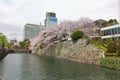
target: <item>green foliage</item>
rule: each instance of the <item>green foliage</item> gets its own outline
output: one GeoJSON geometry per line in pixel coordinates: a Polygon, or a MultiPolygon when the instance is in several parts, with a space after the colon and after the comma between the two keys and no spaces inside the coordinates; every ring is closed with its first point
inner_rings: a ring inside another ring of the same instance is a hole
{"type": "Polygon", "coordinates": [[[117,46],[115,41],[109,41],[107,44],[107,52],[110,53],[116,53],[117,50],[117,46]]]}
{"type": "Polygon", "coordinates": [[[106,21],[102,23],[103,28],[104,27],[108,26],[108,22],[106,21]]]}
{"type": "Polygon", "coordinates": [[[105,53],[105,56],[108,57],[118,57],[118,54],[116,53],[105,53]]]}
{"type": "Polygon", "coordinates": [[[7,45],[8,43],[6,36],[1,33],[0,34],[0,45],[4,44],[7,45]]]}
{"type": "Polygon", "coordinates": [[[27,49],[29,47],[30,43],[30,41],[29,40],[25,40],[21,42],[19,42],[21,48],[23,48],[27,49]]]}
{"type": "Polygon", "coordinates": [[[120,40],[116,41],[117,45],[117,54],[120,58],[120,40]]]}
{"type": "Polygon", "coordinates": [[[113,18],[112,20],[111,18],[108,22],[109,24],[113,24],[114,22],[113,18]]]}
{"type": "Polygon", "coordinates": [[[118,24],[118,21],[115,19],[111,19],[108,21],[106,21],[102,23],[102,26],[105,27],[111,25],[118,24]]]}
{"type": "Polygon", "coordinates": [[[113,20],[115,24],[118,24],[118,21],[115,19],[113,20]]]}
{"type": "Polygon", "coordinates": [[[107,57],[105,58],[101,58],[100,62],[100,66],[103,67],[115,70],[120,70],[120,58],[112,57],[107,57]]]}
{"type": "Polygon", "coordinates": [[[107,52],[107,48],[103,45],[102,40],[97,40],[99,41],[92,41],[93,44],[104,51],[107,52]]]}
{"type": "Polygon", "coordinates": [[[44,44],[42,44],[38,47],[41,49],[45,48],[44,47],[44,44]]]}
{"type": "Polygon", "coordinates": [[[83,37],[84,33],[78,30],[76,31],[74,31],[71,36],[71,37],[73,41],[77,41],[79,39],[83,37]]]}

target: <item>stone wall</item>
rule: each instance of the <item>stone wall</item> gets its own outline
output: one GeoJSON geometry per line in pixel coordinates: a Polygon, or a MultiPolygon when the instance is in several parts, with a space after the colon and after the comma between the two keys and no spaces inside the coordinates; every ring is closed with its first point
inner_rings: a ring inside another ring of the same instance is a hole
{"type": "Polygon", "coordinates": [[[100,64],[100,60],[99,60],[101,56],[103,53],[103,51],[98,48],[93,44],[90,44],[86,45],[86,40],[84,39],[80,39],[82,40],[79,40],[75,43],[74,43],[71,41],[67,41],[56,43],[52,43],[45,46],[44,47],[43,49],[40,49],[39,46],[35,48],[32,52],[33,53],[41,55],[54,56],[60,58],[72,60],[80,62],[85,63],[91,64],[98,65],[100,64]]]}

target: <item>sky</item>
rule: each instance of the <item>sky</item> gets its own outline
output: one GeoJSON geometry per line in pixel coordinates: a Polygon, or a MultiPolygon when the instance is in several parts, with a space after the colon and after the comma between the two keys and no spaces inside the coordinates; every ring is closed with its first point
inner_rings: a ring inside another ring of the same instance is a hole
{"type": "Polygon", "coordinates": [[[1,32],[6,35],[9,40],[16,38],[19,41],[23,40],[23,29],[25,24],[28,23],[36,24],[40,24],[40,21],[44,26],[44,21],[46,12],[55,12],[57,17],[59,21],[59,22],[65,20],[76,20],[80,18],[81,17],[88,17],[94,20],[101,19],[109,20],[109,19],[113,18],[118,19],[118,11],[117,0],[0,0],[0,32],[1,32]]]}

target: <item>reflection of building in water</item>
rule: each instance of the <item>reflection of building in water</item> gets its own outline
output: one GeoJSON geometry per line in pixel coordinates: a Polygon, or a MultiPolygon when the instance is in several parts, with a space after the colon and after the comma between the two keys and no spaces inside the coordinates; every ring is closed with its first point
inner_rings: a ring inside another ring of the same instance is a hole
{"type": "Polygon", "coordinates": [[[41,25],[31,24],[25,24],[24,29],[24,39],[30,39],[34,38],[39,35],[39,33],[47,28],[52,28],[57,26],[58,25],[58,21],[56,17],[56,14],[52,12],[48,12],[46,13],[45,26],[40,24],[41,25]]]}

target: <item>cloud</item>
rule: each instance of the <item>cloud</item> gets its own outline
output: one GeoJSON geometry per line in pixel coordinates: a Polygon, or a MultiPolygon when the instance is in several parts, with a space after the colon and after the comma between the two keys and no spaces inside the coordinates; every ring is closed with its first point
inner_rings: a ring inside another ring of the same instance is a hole
{"type": "Polygon", "coordinates": [[[23,32],[22,28],[21,28],[18,26],[13,25],[9,24],[0,23],[0,32],[6,35],[9,40],[14,39],[12,38],[17,38],[18,40],[22,40],[23,38],[23,32]]]}
{"type": "MultiPolygon", "coordinates": [[[[45,14],[47,11],[51,11],[55,12],[59,21],[66,19],[75,20],[80,18],[81,17],[89,17],[95,20],[96,19],[102,18],[103,19],[117,18],[118,19],[117,2],[117,0],[0,0],[0,21],[0,25],[3,25],[2,23],[4,23],[4,27],[4,28],[0,26],[0,32],[1,31],[5,31],[4,34],[5,32],[8,36],[8,31],[11,36],[15,35],[9,32],[15,32],[15,30],[17,34],[17,32],[20,33],[15,36],[20,36],[21,33],[22,34],[24,25],[27,23],[39,24],[41,21],[43,25],[44,24],[45,14]],[[9,24],[10,26],[7,25],[9,24]],[[20,31],[22,32],[19,32],[20,31]]],[[[22,36],[24,35],[21,35],[22,36]]]]}

